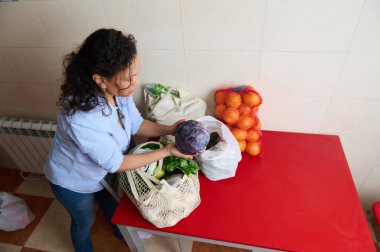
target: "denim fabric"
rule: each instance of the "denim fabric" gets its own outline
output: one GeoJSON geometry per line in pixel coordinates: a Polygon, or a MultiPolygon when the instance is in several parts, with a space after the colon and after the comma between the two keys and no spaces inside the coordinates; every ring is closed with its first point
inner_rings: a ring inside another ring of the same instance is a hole
{"type": "MultiPolygon", "coordinates": [[[[55,196],[69,213],[71,217],[71,225],[70,229],[72,241],[76,252],[93,252],[93,247],[91,239],[91,227],[95,220],[95,200],[97,201],[103,213],[109,221],[110,221],[117,206],[117,202],[113,198],[105,189],[95,193],[77,193],[54,184],[50,182],[50,185],[55,196]]],[[[122,238],[121,234],[116,225],[112,225],[113,228],[117,237],[122,238]]]]}

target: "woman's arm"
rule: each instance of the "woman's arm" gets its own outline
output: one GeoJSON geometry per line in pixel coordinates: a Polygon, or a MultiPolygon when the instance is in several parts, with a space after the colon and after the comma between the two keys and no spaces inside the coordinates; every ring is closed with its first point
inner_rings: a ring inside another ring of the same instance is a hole
{"type": "Polygon", "coordinates": [[[175,134],[176,129],[178,125],[186,121],[187,120],[180,120],[175,123],[172,125],[165,125],[156,123],[148,120],[144,120],[140,128],[137,132],[136,134],[137,136],[148,137],[156,137],[166,135],[171,135],[175,134]]]}
{"type": "Polygon", "coordinates": [[[192,159],[192,156],[183,154],[176,149],[173,143],[168,145],[160,149],[147,152],[139,154],[129,154],[124,156],[124,159],[118,170],[116,171],[117,173],[135,169],[145,166],[151,163],[164,158],[168,156],[175,156],[190,159],[192,159]]]}

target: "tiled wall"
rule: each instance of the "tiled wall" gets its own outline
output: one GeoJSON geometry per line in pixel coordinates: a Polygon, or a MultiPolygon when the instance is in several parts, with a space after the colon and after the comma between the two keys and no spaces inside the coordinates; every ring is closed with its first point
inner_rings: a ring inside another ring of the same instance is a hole
{"type": "MultiPolygon", "coordinates": [[[[264,129],[318,133],[339,134],[341,138],[354,179],[364,205],[367,209],[374,200],[380,200],[380,0],[163,0],[52,0],[36,1],[24,0],[16,3],[0,3],[0,114],[5,115],[41,118],[55,118],[55,103],[59,90],[62,56],[81,42],[91,32],[100,27],[113,27],[134,34],[137,39],[142,61],[141,77],[142,83],[159,82],[187,89],[212,105],[211,94],[216,88],[250,83],[263,95],[264,101],[260,114],[264,129]]],[[[135,95],[136,104],[142,106],[142,93],[140,88],[135,95]]]]}

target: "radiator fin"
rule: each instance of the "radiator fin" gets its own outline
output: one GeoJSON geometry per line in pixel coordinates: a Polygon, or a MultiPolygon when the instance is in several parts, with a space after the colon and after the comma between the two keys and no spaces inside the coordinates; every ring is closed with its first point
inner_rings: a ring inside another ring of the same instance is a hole
{"type": "Polygon", "coordinates": [[[23,119],[4,117],[0,117],[0,144],[9,155],[16,163],[22,171],[34,173],[43,173],[43,166],[47,158],[55,131],[56,131],[56,121],[40,120],[23,119]]]}

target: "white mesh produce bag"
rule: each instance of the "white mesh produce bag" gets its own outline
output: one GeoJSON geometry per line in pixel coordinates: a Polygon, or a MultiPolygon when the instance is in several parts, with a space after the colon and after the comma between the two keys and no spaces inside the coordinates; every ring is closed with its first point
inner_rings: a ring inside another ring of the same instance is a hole
{"type": "Polygon", "coordinates": [[[183,118],[192,119],[205,115],[207,106],[204,100],[194,96],[186,90],[169,87],[157,83],[145,86],[144,91],[144,97],[147,119],[163,124],[171,125],[172,124],[183,118]]]}
{"type": "Polygon", "coordinates": [[[202,173],[209,179],[214,181],[228,178],[236,176],[235,175],[238,164],[242,158],[239,145],[237,141],[225,124],[215,118],[211,116],[203,116],[196,119],[196,120],[202,123],[207,129],[210,133],[215,132],[219,135],[220,141],[213,147],[207,150],[201,154],[194,157],[197,162],[201,168],[202,173]]]}
{"type": "MultiPolygon", "coordinates": [[[[169,181],[163,179],[159,180],[143,171],[146,167],[142,167],[135,170],[127,171],[120,174],[119,177],[120,184],[127,195],[138,209],[144,218],[156,226],[160,228],[173,226],[182,219],[188,216],[200,203],[200,188],[198,174],[186,176],[185,174],[177,179],[175,178],[169,181]]],[[[149,142],[138,145],[130,153],[135,153],[144,146],[150,143],[159,144],[161,148],[163,146],[157,142],[149,142]]],[[[159,160],[157,163],[158,166],[162,166],[164,160],[159,160]]]]}

